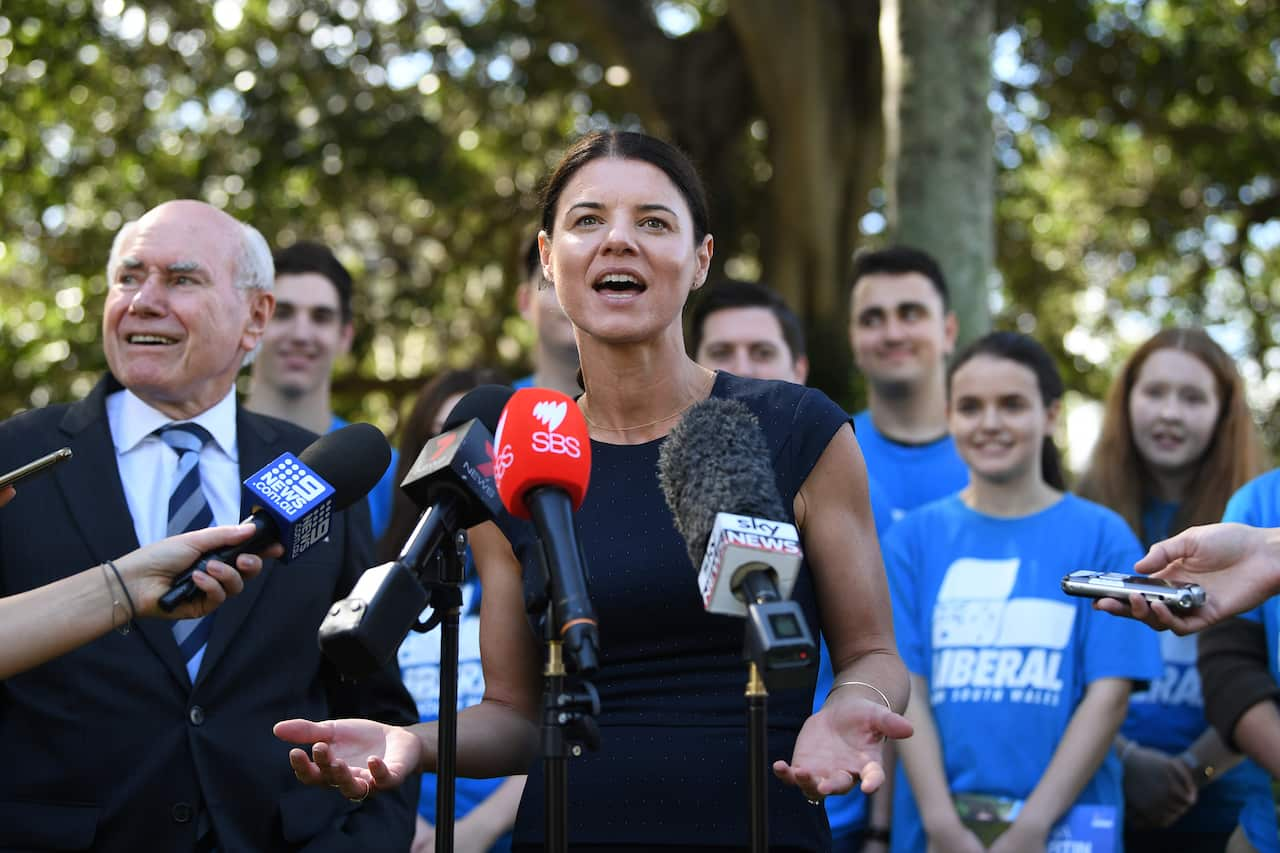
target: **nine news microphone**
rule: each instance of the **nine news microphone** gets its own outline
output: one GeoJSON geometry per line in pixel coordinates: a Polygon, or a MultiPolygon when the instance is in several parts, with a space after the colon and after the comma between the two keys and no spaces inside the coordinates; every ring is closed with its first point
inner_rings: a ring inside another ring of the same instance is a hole
{"type": "Polygon", "coordinates": [[[442,545],[452,547],[455,532],[495,518],[503,510],[493,478],[494,456],[492,433],[513,390],[508,386],[486,385],[472,390],[457,403],[444,424],[444,431],[427,442],[400,486],[423,512],[396,560],[366,570],[348,596],[331,607],[319,629],[318,642],[325,656],[346,675],[357,676],[372,672],[390,660],[420,616],[429,598],[427,587],[440,580],[429,572],[442,545]]]}
{"type": "Polygon", "coordinates": [[[528,387],[515,392],[503,411],[495,438],[497,453],[495,476],[501,501],[511,515],[534,521],[540,543],[544,567],[550,578],[554,620],[569,663],[581,674],[590,674],[598,668],[598,625],[588,592],[587,573],[574,526],[573,514],[585,497],[591,468],[590,441],[585,419],[574,401],[556,390],[528,387]]]}
{"type": "Polygon", "coordinates": [[[778,520],[788,517],[779,495],[766,441],[755,416],[739,401],[710,398],[691,407],[669,435],[659,454],[659,482],[698,573],[699,590],[707,612],[746,617],[750,624],[745,653],[761,667],[770,686],[796,686],[805,680],[805,669],[816,659],[814,643],[800,606],[789,600],[803,556],[797,531],[793,524],[778,520]]]}
{"type": "Polygon", "coordinates": [[[391,452],[385,437],[376,427],[365,423],[354,423],[318,438],[297,457],[287,451],[243,482],[255,506],[245,522],[254,524],[255,531],[248,540],[234,547],[203,555],[196,563],[175,578],[171,588],[158,602],[166,612],[203,594],[191,579],[194,571],[204,569],[209,560],[215,559],[233,567],[239,554],[259,552],[278,542],[285,547],[280,561],[286,563],[329,535],[331,513],[341,511],[365,496],[376,484],[390,464],[391,452]]]}

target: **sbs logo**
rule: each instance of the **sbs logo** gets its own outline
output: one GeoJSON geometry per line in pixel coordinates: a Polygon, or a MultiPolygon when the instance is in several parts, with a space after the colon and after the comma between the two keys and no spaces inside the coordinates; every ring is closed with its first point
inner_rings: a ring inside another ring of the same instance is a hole
{"type": "Polygon", "coordinates": [[[567,402],[562,401],[540,401],[533,406],[533,416],[545,426],[548,431],[554,432],[563,421],[567,412],[567,402]]]}
{"type": "Polygon", "coordinates": [[[532,451],[539,453],[548,453],[567,456],[575,459],[581,457],[581,446],[578,438],[571,435],[563,435],[554,431],[564,420],[567,413],[567,402],[561,401],[540,401],[533,406],[533,417],[545,426],[547,430],[533,432],[531,438],[532,451]]]}

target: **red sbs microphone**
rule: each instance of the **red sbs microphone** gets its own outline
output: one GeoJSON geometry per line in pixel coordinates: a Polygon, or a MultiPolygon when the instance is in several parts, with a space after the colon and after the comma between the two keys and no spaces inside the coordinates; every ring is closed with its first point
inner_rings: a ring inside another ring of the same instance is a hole
{"type": "Polygon", "coordinates": [[[550,579],[556,633],[563,641],[567,659],[580,673],[592,673],[598,666],[598,629],[587,586],[587,574],[573,522],[573,513],[583,502],[589,481],[591,462],[589,431],[584,417],[574,401],[558,391],[540,388],[519,389],[505,405],[495,436],[496,457],[494,475],[500,499],[508,512],[519,518],[533,521],[539,536],[544,567],[550,579]]]}
{"type": "Polygon", "coordinates": [[[494,476],[502,503],[512,515],[528,521],[532,511],[526,506],[525,497],[530,490],[539,487],[550,487],[563,490],[576,510],[584,499],[589,481],[591,460],[588,428],[584,417],[574,401],[564,394],[551,389],[525,388],[515,392],[505,406],[495,434],[496,462],[494,476]]]}

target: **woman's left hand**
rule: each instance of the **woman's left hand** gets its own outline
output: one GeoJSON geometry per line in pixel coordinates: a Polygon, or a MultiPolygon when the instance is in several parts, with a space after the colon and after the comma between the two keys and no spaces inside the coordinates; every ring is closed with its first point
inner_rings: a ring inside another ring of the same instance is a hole
{"type": "Polygon", "coordinates": [[[881,762],[881,745],[886,737],[897,739],[909,737],[913,730],[911,724],[902,716],[889,710],[881,703],[852,694],[847,697],[835,697],[817,713],[809,717],[799,733],[791,763],[779,759],[773,764],[774,774],[784,782],[798,786],[809,800],[820,800],[829,795],[846,793],[859,784],[864,793],[870,794],[879,788],[886,777],[881,762]]]}

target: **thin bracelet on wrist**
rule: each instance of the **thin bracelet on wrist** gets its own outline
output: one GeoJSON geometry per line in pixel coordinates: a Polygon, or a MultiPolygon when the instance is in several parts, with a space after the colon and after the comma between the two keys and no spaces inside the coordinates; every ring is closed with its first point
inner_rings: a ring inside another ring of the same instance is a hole
{"type": "Polygon", "coordinates": [[[118,569],[112,561],[108,559],[103,562],[103,571],[112,600],[111,624],[116,631],[123,636],[128,635],[132,629],[132,624],[136,614],[136,608],[129,592],[118,569]],[[125,609],[112,587],[110,577],[107,573],[108,568],[113,573],[127,604],[126,620],[119,626],[115,626],[115,612],[117,608],[125,609]]]}
{"type": "Polygon", "coordinates": [[[894,711],[892,705],[885,693],[873,685],[866,682],[854,680],[850,680],[834,684],[828,693],[828,699],[837,689],[848,686],[860,686],[865,687],[875,692],[883,702],[890,712],[894,711]]]}
{"type": "Polygon", "coordinates": [[[1202,764],[1193,753],[1188,750],[1178,755],[1178,759],[1190,770],[1195,784],[1197,788],[1202,788],[1214,780],[1217,771],[1213,764],[1202,764]]]}

